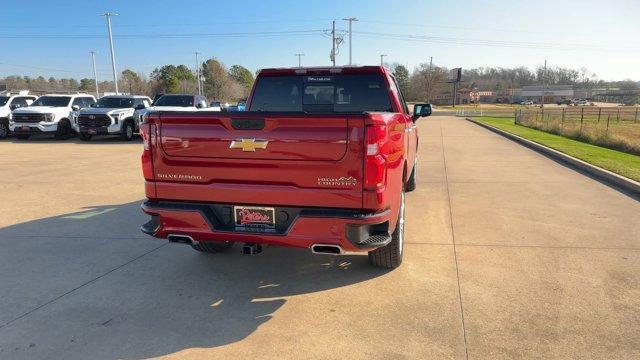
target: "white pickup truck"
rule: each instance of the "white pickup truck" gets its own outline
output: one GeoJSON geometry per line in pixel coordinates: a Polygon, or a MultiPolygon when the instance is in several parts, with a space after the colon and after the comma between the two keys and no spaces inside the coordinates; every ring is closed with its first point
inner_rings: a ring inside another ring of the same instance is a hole
{"type": "Polygon", "coordinates": [[[84,94],[51,94],[41,96],[29,106],[16,109],[12,111],[9,121],[9,129],[16,134],[17,139],[28,139],[31,135],[38,134],[53,134],[56,139],[66,139],[72,136],[73,130],[72,122],[79,110],[89,107],[95,103],[95,99],[92,95],[84,94]]]}
{"type": "Polygon", "coordinates": [[[100,98],[94,106],[80,110],[74,122],[78,133],[78,137],[83,141],[90,141],[93,135],[119,135],[122,140],[129,141],[133,139],[134,133],[139,130],[139,114],[145,111],[151,104],[151,99],[145,96],[125,95],[111,95],[100,98]]]}
{"type": "Polygon", "coordinates": [[[180,94],[163,94],[152,104],[153,105],[137,115],[140,118],[150,112],[155,111],[221,111],[220,105],[214,105],[210,106],[206,98],[202,95],[180,94]]]}
{"type": "Polygon", "coordinates": [[[26,107],[32,104],[38,97],[33,95],[24,94],[21,92],[17,94],[9,93],[5,93],[0,96],[0,140],[5,138],[10,134],[9,127],[9,117],[12,111],[19,108],[26,107]]]}

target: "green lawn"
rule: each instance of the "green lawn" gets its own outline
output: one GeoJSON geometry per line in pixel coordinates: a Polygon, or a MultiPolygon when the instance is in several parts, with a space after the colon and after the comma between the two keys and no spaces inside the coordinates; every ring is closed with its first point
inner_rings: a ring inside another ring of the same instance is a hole
{"type": "Polygon", "coordinates": [[[589,163],[608,170],[637,181],[640,181],[640,156],[633,155],[585,143],[557,135],[515,124],[513,118],[476,117],[473,119],[554,149],[589,163]]]}

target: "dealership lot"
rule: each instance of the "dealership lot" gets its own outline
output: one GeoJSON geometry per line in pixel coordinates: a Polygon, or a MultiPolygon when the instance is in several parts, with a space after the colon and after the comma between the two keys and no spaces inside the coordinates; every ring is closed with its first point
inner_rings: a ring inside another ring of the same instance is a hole
{"type": "Polygon", "coordinates": [[[138,229],[146,219],[138,209],[144,195],[139,161],[141,142],[127,143],[110,138],[86,143],[45,139],[0,141],[0,243],[0,358],[133,359],[167,355],[175,358],[229,357],[388,358],[639,358],[640,348],[640,202],[471,123],[454,117],[438,116],[420,120],[419,189],[407,195],[407,212],[405,262],[394,272],[370,268],[365,257],[314,256],[303,250],[268,248],[260,256],[242,256],[235,250],[223,255],[208,256],[179,245],[144,236],[138,229]]]}

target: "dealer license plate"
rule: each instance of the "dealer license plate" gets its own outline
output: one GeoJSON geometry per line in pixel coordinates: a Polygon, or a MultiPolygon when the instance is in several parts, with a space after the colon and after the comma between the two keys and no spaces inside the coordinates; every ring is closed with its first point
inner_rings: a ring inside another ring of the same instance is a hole
{"type": "Polygon", "coordinates": [[[234,219],[236,230],[253,231],[268,231],[275,228],[275,212],[274,208],[266,207],[238,206],[234,206],[234,219]]]}

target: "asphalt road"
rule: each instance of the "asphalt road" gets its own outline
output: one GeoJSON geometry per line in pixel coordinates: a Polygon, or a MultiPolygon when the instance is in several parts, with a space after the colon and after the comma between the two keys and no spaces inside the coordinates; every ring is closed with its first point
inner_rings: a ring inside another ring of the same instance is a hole
{"type": "Polygon", "coordinates": [[[270,247],[260,256],[241,256],[238,251],[212,256],[200,254],[183,245],[171,244],[143,236],[137,229],[145,219],[138,209],[144,195],[139,165],[140,143],[122,143],[114,139],[90,142],[41,140],[0,142],[0,349],[0,359],[136,359],[160,356],[179,358],[448,358],[465,359],[532,358],[640,358],[640,202],[462,119],[440,116],[420,120],[419,186],[407,196],[406,257],[401,268],[388,272],[369,267],[365,257],[312,256],[308,251],[270,247]]]}

